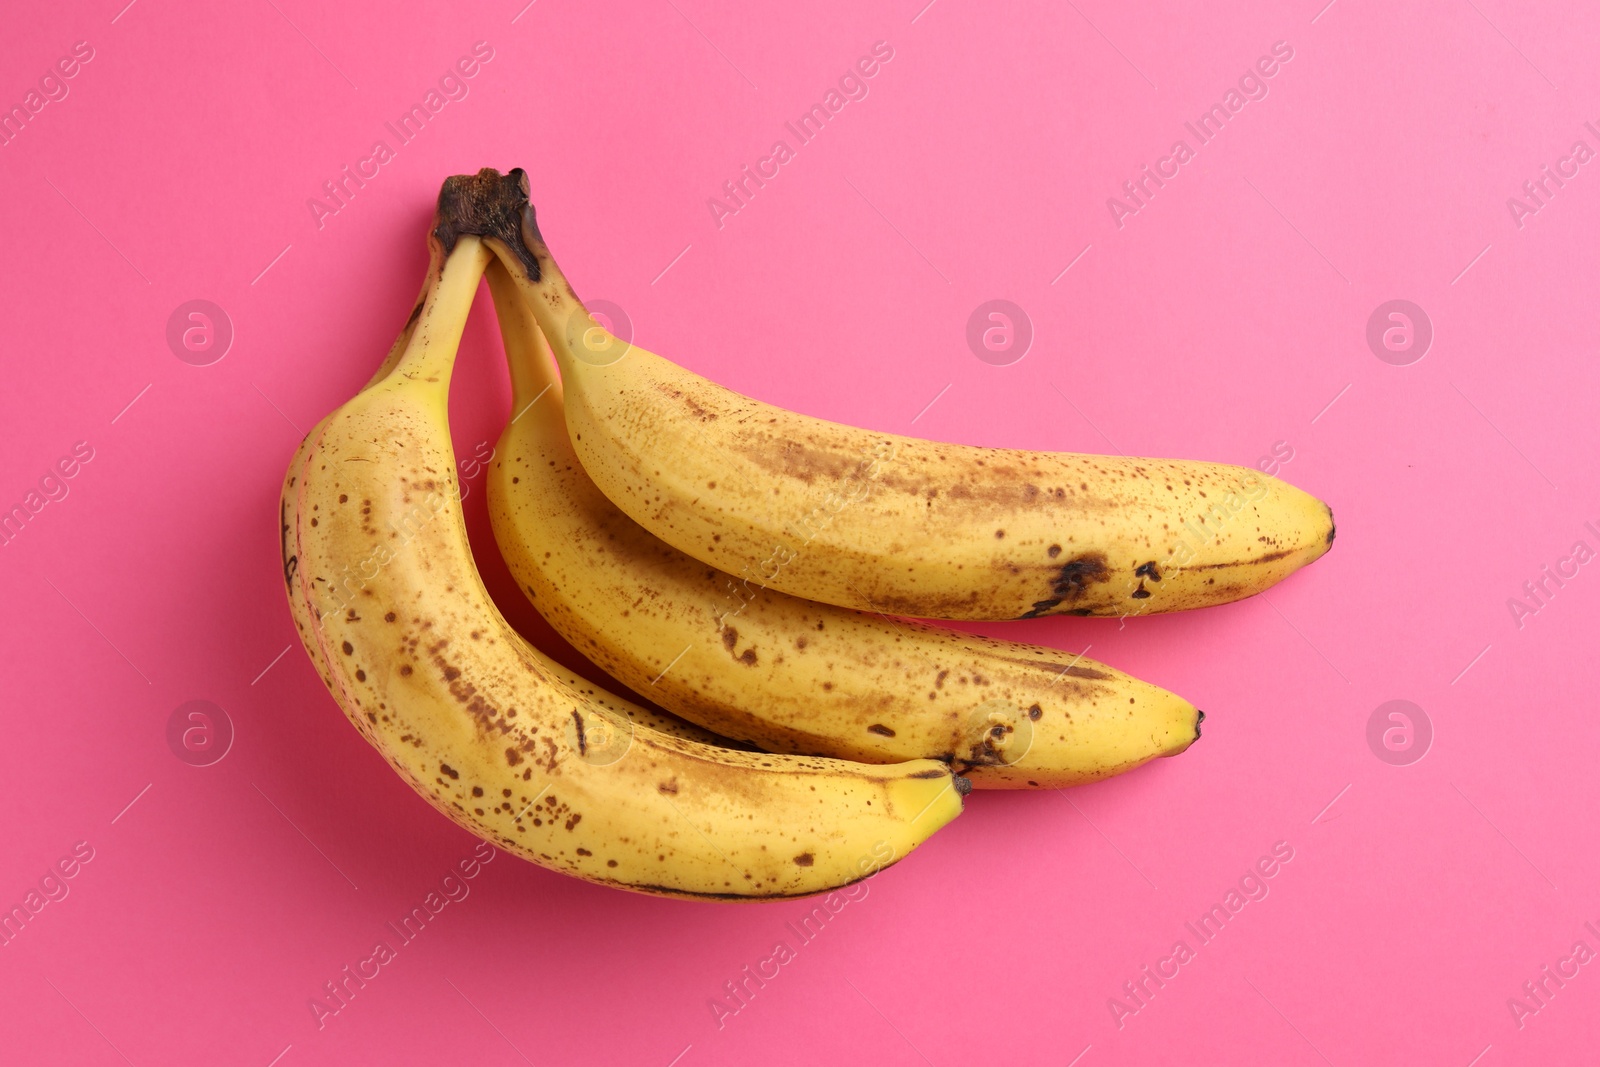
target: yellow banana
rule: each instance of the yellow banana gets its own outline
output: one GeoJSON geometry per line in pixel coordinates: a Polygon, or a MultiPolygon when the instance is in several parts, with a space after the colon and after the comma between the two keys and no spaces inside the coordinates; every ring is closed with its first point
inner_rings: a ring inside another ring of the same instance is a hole
{"type": "MultiPolygon", "coordinates": [[[[317,619],[308,601],[294,595],[294,582],[299,562],[289,537],[299,521],[299,478],[314,443],[319,441],[331,415],[319,422],[303,439],[292,458],[280,495],[280,533],[284,573],[289,592],[290,609],[299,635],[317,673],[336,700],[340,695],[313,634],[317,619]]],[[[665,712],[620,700],[552,660],[549,667],[566,684],[637,725],[713,745],[728,745],[729,740],[665,712]]],[[[441,247],[431,245],[431,263],[423,288],[402,332],[363,390],[383,380],[403,356],[428,294],[437,281],[444,261],[441,247]]],[[[365,726],[359,721],[355,724],[365,733],[365,726]]]]}
{"type": "Polygon", "coordinates": [[[541,865],[619,888],[679,896],[751,899],[815,893],[848,883],[902,857],[959,812],[967,783],[935,760],[875,767],[816,758],[737,752],[641,727],[564,680],[565,673],[521,639],[496,610],[476,573],[463,522],[447,417],[447,386],[461,331],[488,254],[476,237],[458,239],[447,224],[435,232],[454,248],[442,266],[394,368],[322,422],[287,479],[294,503],[284,541],[289,590],[303,641],[350,720],[420,793],[462,826],[541,865]]]}
{"type": "Polygon", "coordinates": [[[1228,602],[1260,592],[1327,552],[1335,534],[1331,510],[1319,499],[1253,469],[1207,462],[1039,452],[945,444],[844,426],[793,413],[732,392],[607,332],[580,303],[537,230],[524,173],[487,170],[460,180],[464,231],[483,234],[516,279],[561,365],[570,435],[581,463],[608,498],[650,532],[688,555],[755,584],[841,606],[928,618],[999,619],[1059,614],[1123,615],[1180,610],[1228,602]]]}
{"type": "Polygon", "coordinates": [[[512,373],[514,415],[499,440],[487,477],[488,505],[497,543],[519,585],[558,633],[626,686],[694,722],[771,751],[796,752],[882,763],[930,756],[949,761],[978,788],[1059,787],[1100,779],[1184,749],[1198,736],[1199,714],[1190,702],[1108,667],[1055,649],[999,641],[748,588],[657,539],[610,503],[583,471],[569,441],[562,413],[562,387],[536,322],[504,268],[495,262],[487,272],[512,373]]]}

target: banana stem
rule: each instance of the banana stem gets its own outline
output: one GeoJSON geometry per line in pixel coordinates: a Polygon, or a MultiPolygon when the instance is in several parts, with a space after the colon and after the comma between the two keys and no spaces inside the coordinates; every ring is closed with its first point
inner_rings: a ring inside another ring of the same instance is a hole
{"type": "Polygon", "coordinates": [[[404,377],[418,383],[426,383],[438,398],[446,397],[461,335],[490,253],[477,237],[462,237],[446,258],[437,283],[428,294],[412,329],[412,336],[391,377],[404,377]],[[452,343],[440,344],[438,337],[457,339],[452,343]]]}
{"type": "Polygon", "coordinates": [[[563,398],[562,386],[550,348],[527,303],[522,297],[515,281],[497,257],[490,262],[486,274],[497,315],[502,324],[502,332],[513,388],[512,418],[520,418],[533,403],[540,402],[559,404],[563,398]]]}
{"type": "Polygon", "coordinates": [[[444,251],[437,241],[430,240],[428,244],[430,256],[429,266],[421,289],[405,325],[377,370],[362,388],[363,392],[385,379],[392,371],[405,353],[427,298],[437,283],[442,271],[444,251]]]}

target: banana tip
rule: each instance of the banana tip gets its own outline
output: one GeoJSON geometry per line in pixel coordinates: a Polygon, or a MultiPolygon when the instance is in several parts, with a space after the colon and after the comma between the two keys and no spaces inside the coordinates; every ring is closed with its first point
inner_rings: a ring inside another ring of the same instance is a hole
{"type": "Polygon", "coordinates": [[[953,775],[953,784],[958,796],[965,797],[971,793],[973,788],[972,782],[967,778],[960,775],[953,775]]]}

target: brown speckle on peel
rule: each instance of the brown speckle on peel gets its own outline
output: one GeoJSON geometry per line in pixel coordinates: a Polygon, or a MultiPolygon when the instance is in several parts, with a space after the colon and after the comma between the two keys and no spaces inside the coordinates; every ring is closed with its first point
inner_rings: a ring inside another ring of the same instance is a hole
{"type": "Polygon", "coordinates": [[[814,863],[814,856],[810,853],[802,853],[794,858],[795,864],[802,867],[811,867],[814,863]]]}
{"type": "Polygon", "coordinates": [[[875,723],[867,727],[868,732],[887,737],[895,737],[896,733],[893,729],[882,724],[875,723]]]}
{"type": "Polygon", "coordinates": [[[752,666],[757,663],[757,657],[754,647],[746,649],[738,658],[744,664],[752,666]]]}
{"type": "Polygon", "coordinates": [[[506,758],[509,766],[516,766],[523,762],[523,758],[520,752],[514,747],[506,747],[505,752],[506,758]]]}
{"type": "Polygon", "coordinates": [[[1042,709],[1038,703],[1029,706],[1028,713],[1030,720],[1036,721],[1040,719],[1042,715],[1042,709]]]}
{"type": "Polygon", "coordinates": [[[459,772],[452,768],[448,764],[440,763],[440,772],[454,780],[459,779],[459,772]]]}
{"type": "Polygon", "coordinates": [[[582,717],[579,711],[575,708],[572,712],[580,755],[586,755],[586,736],[585,729],[582,717]]]}
{"type": "Polygon", "coordinates": [[[1087,592],[1090,585],[1108,580],[1110,574],[1105,557],[1097,553],[1076,557],[1061,566],[1051,582],[1051,597],[1036,602],[1030,611],[1024,614],[1021,618],[1033,618],[1048,614],[1064,602],[1069,604],[1083,596],[1087,592]]]}
{"type": "Polygon", "coordinates": [[[1058,557],[1062,550],[1061,546],[1058,544],[1052,544],[1047,550],[1047,554],[1049,558],[1053,559],[1058,557]]]}
{"type": "Polygon", "coordinates": [[[342,644],[342,651],[347,655],[353,654],[353,645],[348,641],[344,641],[342,644]]]}

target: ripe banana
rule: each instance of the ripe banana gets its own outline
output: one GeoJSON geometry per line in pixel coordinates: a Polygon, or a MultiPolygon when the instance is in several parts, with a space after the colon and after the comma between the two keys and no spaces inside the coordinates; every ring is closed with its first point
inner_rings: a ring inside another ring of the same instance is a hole
{"type": "Polygon", "coordinates": [[[1330,508],[1307,493],[1252,469],[1206,462],[1038,452],[944,444],[839,425],[788,411],[739,395],[611,334],[581,304],[538,231],[522,170],[458,178],[465,232],[483,234],[516,279],[561,365],[572,444],[586,470],[609,499],[651,533],[695,558],[761,586],[841,606],[928,618],[997,619],[1061,614],[1122,615],[1181,610],[1227,602],[1258,593],[1327,552],[1335,533],[1330,508]]]}
{"type": "Polygon", "coordinates": [[[1185,749],[1198,736],[1199,712],[1184,699],[1108,667],[1058,650],[994,640],[753,589],[661,542],[610,503],[586,474],[571,447],[562,413],[562,384],[534,317],[502,266],[494,262],[487,271],[513,379],[513,412],[487,474],[487,500],[497,543],[520,587],[557,632],[624,685],[694,722],[770,751],[795,752],[882,763],[930,756],[949,761],[978,788],[1060,787],[1096,780],[1185,749]]]}
{"type": "MultiPolygon", "coordinates": [[[[285,578],[288,586],[291,613],[304,647],[325,686],[337,701],[341,696],[314,636],[317,619],[308,601],[294,595],[294,582],[299,562],[289,540],[299,521],[299,478],[314,443],[319,441],[331,415],[319,422],[304,438],[293,456],[280,495],[280,535],[285,578]]],[[[621,700],[553,661],[549,667],[564,683],[630,721],[668,734],[715,745],[729,745],[729,740],[672,715],[621,700]]],[[[432,261],[421,292],[406,325],[378,369],[363,388],[368,389],[386,377],[404,353],[429,292],[437,282],[443,263],[443,249],[435,243],[430,249],[432,261]]],[[[368,724],[363,720],[354,723],[365,736],[368,724]]]]}
{"type": "Polygon", "coordinates": [[[902,857],[959,812],[967,783],[935,760],[878,766],[722,749],[635,725],[613,709],[624,702],[592,699],[510,628],[483,589],[467,542],[447,418],[448,382],[461,331],[489,253],[480,242],[440,226],[453,250],[436,274],[394,368],[326,419],[303,448],[285,483],[295,502],[286,510],[285,571],[303,642],[350,720],[425,798],[467,829],[539,864],[622,889],[678,896],[755,899],[815,893],[850,882],[902,857]]]}

